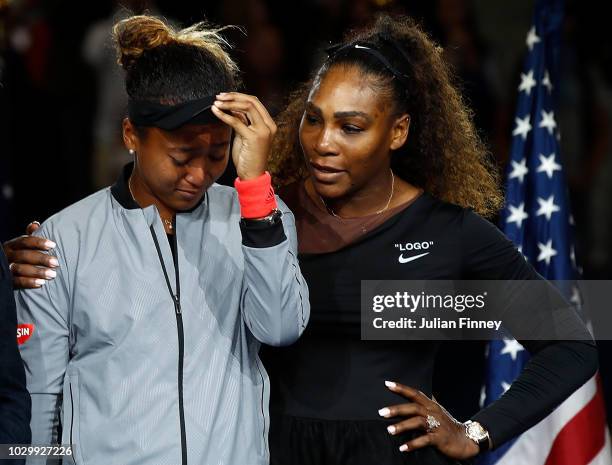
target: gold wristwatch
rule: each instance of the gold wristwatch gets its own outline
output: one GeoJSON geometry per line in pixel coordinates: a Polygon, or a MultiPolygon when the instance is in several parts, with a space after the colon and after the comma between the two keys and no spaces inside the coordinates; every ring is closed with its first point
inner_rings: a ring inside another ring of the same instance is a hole
{"type": "Polygon", "coordinates": [[[464,423],[466,435],[468,438],[472,440],[478,445],[480,452],[483,452],[489,450],[491,446],[490,437],[488,431],[478,422],[469,420],[464,423]]]}

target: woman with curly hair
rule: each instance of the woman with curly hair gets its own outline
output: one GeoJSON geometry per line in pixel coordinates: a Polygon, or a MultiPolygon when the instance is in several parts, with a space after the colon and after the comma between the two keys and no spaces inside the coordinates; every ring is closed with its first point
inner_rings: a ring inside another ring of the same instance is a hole
{"type": "MultiPolygon", "coordinates": [[[[537,423],[592,375],[597,368],[596,349],[583,324],[577,319],[571,323],[584,342],[522,341],[533,356],[530,364],[501,399],[476,414],[466,424],[457,421],[431,397],[436,341],[369,341],[360,339],[361,280],[542,279],[495,226],[481,217],[494,215],[503,203],[494,164],[476,133],[469,111],[455,87],[440,50],[411,19],[380,16],[371,27],[349,34],[342,43],[328,49],[328,57],[309,82],[296,92],[279,120],[279,130],[272,149],[272,170],[277,182],[285,185],[279,193],[295,214],[299,243],[300,265],[310,289],[311,321],[302,338],[289,348],[265,348],[263,359],[271,378],[271,464],[443,464],[468,459],[489,448],[496,447],[537,423]],[[410,244],[421,244],[420,250],[406,251],[410,244]],[[411,401],[401,404],[399,395],[411,401]]],[[[518,319],[527,317],[527,307],[516,310],[518,319]]],[[[517,323],[507,322],[511,331],[517,323]]]]}

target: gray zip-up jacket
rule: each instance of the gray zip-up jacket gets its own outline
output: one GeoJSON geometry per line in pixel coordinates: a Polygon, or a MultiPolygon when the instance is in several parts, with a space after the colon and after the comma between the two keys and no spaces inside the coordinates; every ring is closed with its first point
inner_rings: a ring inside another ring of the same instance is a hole
{"type": "Polygon", "coordinates": [[[131,168],[128,164],[118,183],[83,199],[47,220],[35,234],[54,240],[60,265],[57,277],[38,289],[16,291],[19,323],[35,325],[32,334],[20,347],[32,400],[32,440],[34,444],[75,444],[74,455],[63,462],[84,465],[258,465],[268,463],[268,377],[258,357],[259,344],[289,345],[300,336],[309,318],[308,290],[299,270],[294,216],[279,199],[283,223],[252,229],[240,224],[240,209],[235,189],[213,184],[202,202],[192,212],[176,214],[176,260],[155,206],[139,209],[125,187],[131,168]]]}

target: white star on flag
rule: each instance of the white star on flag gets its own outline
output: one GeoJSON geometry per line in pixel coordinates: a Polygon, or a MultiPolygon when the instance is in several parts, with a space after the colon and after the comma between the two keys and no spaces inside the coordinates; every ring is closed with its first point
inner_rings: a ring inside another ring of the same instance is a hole
{"type": "Polygon", "coordinates": [[[529,95],[532,88],[536,86],[537,84],[533,76],[533,70],[530,70],[527,74],[521,73],[521,82],[518,88],[519,92],[524,91],[529,95]]]}
{"type": "Polygon", "coordinates": [[[504,339],[504,347],[501,351],[501,354],[510,354],[513,361],[516,360],[517,354],[524,349],[520,343],[514,339],[504,339]]]}
{"type": "Polygon", "coordinates": [[[511,385],[508,383],[504,381],[501,382],[501,386],[502,388],[504,393],[509,389],[511,385]]]}
{"type": "Polygon", "coordinates": [[[561,170],[561,165],[557,164],[555,160],[555,153],[551,153],[547,158],[542,154],[539,155],[540,164],[537,169],[537,172],[546,172],[549,179],[552,179],[555,170],[561,170]]]}
{"type": "Polygon", "coordinates": [[[586,324],[586,326],[588,330],[592,335],[594,332],[593,328],[592,323],[589,319],[586,324]]]}
{"type": "Polygon", "coordinates": [[[543,80],[542,78],[541,84],[548,89],[548,93],[552,92],[553,87],[552,83],[550,79],[550,74],[549,76],[548,70],[545,70],[543,80]]]}
{"type": "Polygon", "coordinates": [[[521,135],[524,141],[527,137],[528,132],[532,129],[530,122],[530,115],[528,114],[524,119],[518,118],[518,116],[515,120],[516,124],[517,125],[512,134],[514,136],[521,135]]]}
{"type": "Polygon", "coordinates": [[[556,129],[556,123],[554,119],[554,113],[553,111],[549,112],[542,110],[542,118],[540,122],[538,127],[543,128],[547,128],[549,132],[550,135],[552,135],[554,130],[555,127],[556,129]]]}
{"type": "Polygon", "coordinates": [[[535,26],[531,26],[533,27],[529,30],[526,40],[526,44],[528,47],[531,52],[533,48],[533,47],[536,43],[540,42],[540,38],[536,35],[535,26]]]}
{"type": "Polygon", "coordinates": [[[526,160],[524,157],[519,163],[513,160],[511,161],[512,167],[512,172],[508,175],[509,179],[518,178],[521,184],[524,180],[524,176],[528,173],[528,169],[526,165],[526,160]]]}
{"type": "Polygon", "coordinates": [[[570,302],[577,306],[581,305],[581,297],[580,292],[577,286],[573,286],[572,289],[572,294],[570,298],[570,302]]]}
{"type": "Polygon", "coordinates": [[[484,384],[483,383],[480,394],[479,403],[480,408],[483,408],[485,404],[486,398],[486,389],[484,384]]]}
{"type": "Polygon", "coordinates": [[[546,244],[541,244],[543,243],[538,242],[538,247],[540,250],[538,258],[537,256],[537,261],[545,260],[547,267],[550,263],[550,261],[553,256],[557,255],[557,251],[552,248],[552,239],[549,239],[546,244]]]}
{"type": "Polygon", "coordinates": [[[561,210],[559,206],[554,203],[554,195],[551,195],[548,199],[544,200],[543,198],[538,197],[537,200],[539,204],[539,208],[537,212],[536,211],[536,216],[546,215],[546,219],[550,221],[552,214],[561,210]]]}
{"type": "Polygon", "coordinates": [[[510,211],[510,214],[505,222],[510,223],[516,223],[517,227],[520,228],[522,227],[522,221],[528,218],[528,214],[525,210],[525,206],[524,202],[517,207],[510,205],[508,207],[510,211]]]}
{"type": "Polygon", "coordinates": [[[570,259],[572,264],[575,269],[576,266],[576,262],[575,249],[573,244],[570,249],[570,259]]]}

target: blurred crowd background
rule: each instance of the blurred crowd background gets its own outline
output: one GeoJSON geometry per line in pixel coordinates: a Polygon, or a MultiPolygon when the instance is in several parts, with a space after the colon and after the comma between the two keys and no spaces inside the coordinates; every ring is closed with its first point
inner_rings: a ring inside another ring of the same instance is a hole
{"type": "MultiPolygon", "coordinates": [[[[343,30],[368,22],[377,10],[396,11],[417,17],[427,31],[443,46],[475,115],[476,125],[503,169],[508,158],[520,73],[535,0],[294,0],[152,1],[72,0],[0,0],[0,241],[22,233],[28,221],[43,219],[94,191],[113,183],[122,165],[130,160],[121,140],[121,119],[126,115],[126,100],[121,69],[117,66],[110,40],[111,25],[129,11],[160,14],[182,27],[205,18],[213,23],[242,25],[247,35],[234,31],[227,36],[235,46],[234,54],[241,66],[246,91],[259,97],[273,115],[282,109],[287,93],[307,78],[322,56],[321,50],[341,37],[343,30]]],[[[587,279],[610,279],[612,275],[612,169],[612,50],[607,17],[596,2],[567,0],[560,80],[561,100],[555,116],[561,130],[562,158],[568,181],[577,230],[577,256],[587,279]]],[[[449,400],[452,408],[471,410],[478,397],[467,391],[449,400]]],[[[602,342],[602,372],[608,394],[612,378],[608,373],[609,346],[602,342]]],[[[444,380],[466,375],[448,366],[444,380]]],[[[234,177],[231,166],[221,182],[230,183],[234,177]]]]}

